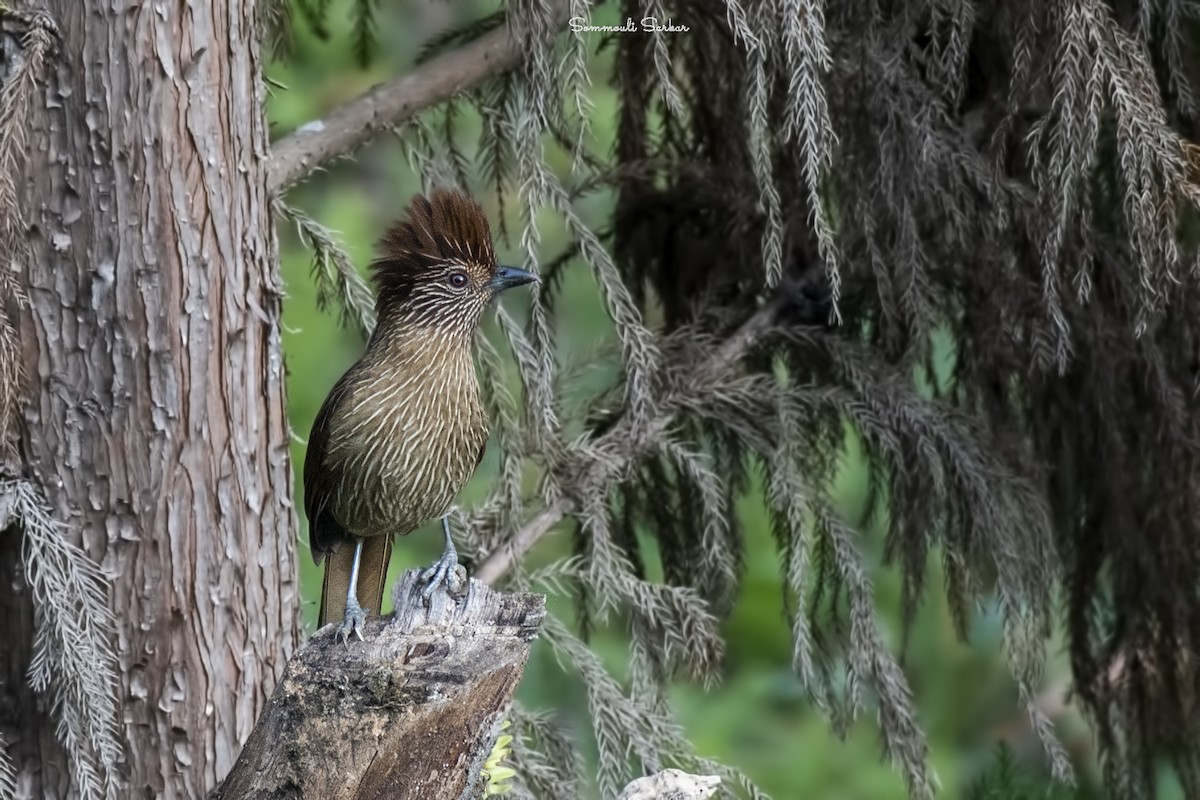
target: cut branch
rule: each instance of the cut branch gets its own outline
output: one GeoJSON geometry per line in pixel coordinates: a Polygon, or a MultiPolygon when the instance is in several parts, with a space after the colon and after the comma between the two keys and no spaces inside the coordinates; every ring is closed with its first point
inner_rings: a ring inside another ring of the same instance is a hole
{"type": "Polygon", "coordinates": [[[372,798],[446,800],[479,795],[481,769],[491,751],[545,614],[545,596],[532,594],[502,594],[472,580],[465,598],[454,603],[444,592],[435,592],[428,607],[423,603],[417,569],[403,574],[394,591],[396,615],[367,622],[364,641],[345,645],[336,639],[334,625],[322,629],[293,657],[227,780],[210,796],[210,800],[250,797],[335,800],[372,798]]]}
{"type": "MultiPolygon", "coordinates": [[[[474,572],[475,579],[487,584],[493,583],[509,569],[514,561],[528,551],[562,519],[578,510],[579,504],[574,498],[568,496],[543,509],[520,529],[512,539],[485,558],[474,572]]],[[[771,326],[783,301],[782,295],[778,295],[762,306],[690,373],[692,383],[710,383],[730,371],[760,338],[761,334],[771,326]]],[[[599,448],[617,454],[615,462],[606,466],[606,470],[618,472],[624,469],[640,455],[643,449],[653,444],[659,434],[671,425],[675,417],[675,410],[668,410],[652,420],[644,433],[637,435],[629,418],[624,416],[599,442],[599,448]]],[[[586,479],[582,485],[591,485],[586,479]]]]}
{"type": "MultiPolygon", "coordinates": [[[[457,94],[473,87],[487,78],[512,68],[520,61],[522,50],[507,26],[502,26],[458,49],[430,60],[414,71],[394,81],[378,86],[359,97],[335,109],[323,119],[306,123],[274,144],[270,161],[268,187],[273,194],[282,191],[331,160],[348,156],[374,136],[457,94]]],[[[559,1],[554,8],[555,27],[562,27],[567,21],[568,3],[559,1]]]]}

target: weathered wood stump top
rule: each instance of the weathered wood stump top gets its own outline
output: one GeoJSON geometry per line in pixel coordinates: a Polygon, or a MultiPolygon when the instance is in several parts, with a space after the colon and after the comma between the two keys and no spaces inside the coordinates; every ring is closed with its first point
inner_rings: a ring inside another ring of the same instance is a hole
{"type": "Polygon", "coordinates": [[[465,596],[455,599],[439,589],[425,606],[415,569],[403,574],[394,591],[396,614],[367,622],[363,641],[339,642],[333,624],[322,629],[293,657],[227,780],[211,797],[232,800],[236,798],[392,799],[457,800],[481,796],[483,783],[479,773],[493,745],[545,614],[544,595],[497,593],[476,580],[469,581],[465,596]]]}

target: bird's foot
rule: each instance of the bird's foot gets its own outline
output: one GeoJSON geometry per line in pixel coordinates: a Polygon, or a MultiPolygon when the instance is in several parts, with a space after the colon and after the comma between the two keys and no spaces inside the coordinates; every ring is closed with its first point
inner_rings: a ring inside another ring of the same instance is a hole
{"type": "Polygon", "coordinates": [[[350,635],[356,635],[360,641],[363,640],[362,631],[367,618],[366,612],[354,598],[348,598],[343,624],[338,629],[336,634],[348,647],[350,635]]]}
{"type": "Polygon", "coordinates": [[[448,593],[453,597],[461,594],[467,582],[466,569],[458,562],[457,553],[453,550],[446,550],[434,564],[421,572],[420,581],[427,584],[422,592],[423,600],[428,603],[437,587],[444,584],[448,593]]]}

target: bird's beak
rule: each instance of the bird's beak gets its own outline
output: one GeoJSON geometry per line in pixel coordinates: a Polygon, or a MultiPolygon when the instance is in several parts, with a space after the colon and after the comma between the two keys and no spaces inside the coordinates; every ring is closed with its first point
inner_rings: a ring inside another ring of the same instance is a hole
{"type": "Polygon", "coordinates": [[[525,284],[539,281],[538,277],[532,273],[515,267],[501,265],[497,267],[495,274],[485,286],[495,295],[506,289],[525,284]]]}

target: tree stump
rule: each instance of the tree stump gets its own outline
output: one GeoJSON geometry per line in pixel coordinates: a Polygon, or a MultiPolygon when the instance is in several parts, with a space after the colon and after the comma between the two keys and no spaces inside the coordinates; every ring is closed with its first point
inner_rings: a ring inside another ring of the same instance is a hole
{"type": "Polygon", "coordinates": [[[484,784],[480,772],[493,746],[545,614],[544,595],[497,593],[476,580],[469,581],[466,595],[455,600],[439,588],[426,606],[420,595],[419,570],[404,573],[394,590],[396,614],[367,622],[363,642],[353,638],[347,646],[338,641],[334,624],[321,629],[292,659],[226,781],[211,794],[211,800],[277,799],[368,800],[374,798],[440,800],[464,800],[481,796],[484,784]]]}

